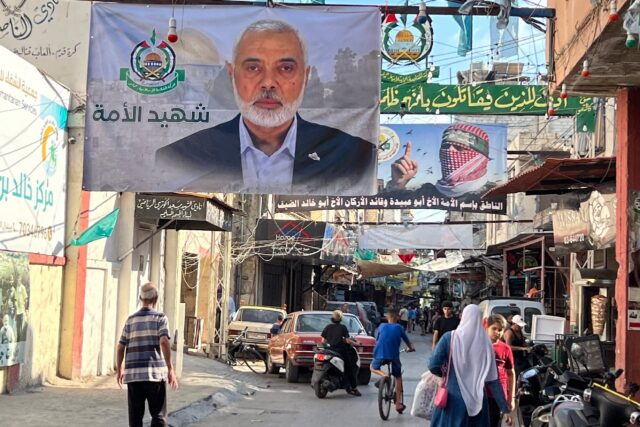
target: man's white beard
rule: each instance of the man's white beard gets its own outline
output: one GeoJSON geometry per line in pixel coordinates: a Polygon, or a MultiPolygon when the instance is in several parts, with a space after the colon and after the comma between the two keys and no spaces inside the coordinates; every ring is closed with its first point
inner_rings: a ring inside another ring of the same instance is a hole
{"type": "Polygon", "coordinates": [[[232,79],[233,91],[236,102],[244,119],[258,126],[271,128],[280,126],[293,119],[297,111],[303,100],[305,84],[302,86],[299,97],[292,103],[288,104],[271,90],[264,90],[249,101],[244,101],[240,96],[237,90],[235,80],[232,79]],[[275,100],[281,103],[281,107],[273,109],[267,109],[258,107],[253,104],[262,98],[267,98],[275,100]]]}

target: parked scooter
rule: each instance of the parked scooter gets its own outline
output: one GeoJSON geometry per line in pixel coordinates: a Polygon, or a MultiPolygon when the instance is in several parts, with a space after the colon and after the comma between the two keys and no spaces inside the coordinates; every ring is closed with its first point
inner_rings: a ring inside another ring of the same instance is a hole
{"type": "Polygon", "coordinates": [[[517,385],[516,404],[518,411],[519,420],[521,425],[527,427],[532,426],[532,415],[535,410],[541,406],[550,404],[556,396],[560,394],[560,390],[556,377],[562,373],[558,366],[548,357],[548,350],[544,344],[538,344],[533,346],[531,351],[528,356],[529,363],[532,367],[522,372],[518,379],[517,385]]]}
{"type": "MultiPolygon", "coordinates": [[[[316,352],[314,356],[314,365],[311,383],[315,393],[318,398],[325,398],[328,392],[332,392],[338,389],[347,389],[345,373],[345,362],[342,357],[338,352],[331,350],[329,346],[321,344],[317,346],[316,352]]],[[[356,363],[358,368],[360,367],[360,359],[359,355],[356,363]]]]}
{"type": "MultiPolygon", "coordinates": [[[[631,399],[634,393],[638,391],[638,385],[632,384],[630,388],[631,396],[625,396],[615,391],[615,380],[624,372],[621,368],[613,373],[606,372],[598,377],[591,378],[579,375],[571,371],[567,371],[556,377],[560,386],[561,394],[554,399],[552,403],[538,407],[532,414],[531,427],[599,427],[640,425],[640,403],[636,402],[631,399]]],[[[578,344],[573,343],[571,350],[571,354],[575,361],[584,368],[587,374],[591,375],[588,369],[588,352],[578,344]]]]}
{"type": "Polygon", "coordinates": [[[635,426],[640,425],[640,404],[629,398],[593,381],[590,385],[582,390],[582,399],[573,399],[569,402],[557,402],[552,406],[549,427],[594,427],[623,426],[635,426]]]}

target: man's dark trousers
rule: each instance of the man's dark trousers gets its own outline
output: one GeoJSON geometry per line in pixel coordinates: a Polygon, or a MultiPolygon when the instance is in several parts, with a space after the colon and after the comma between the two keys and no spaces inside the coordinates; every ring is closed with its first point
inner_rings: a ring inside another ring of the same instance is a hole
{"type": "Polygon", "coordinates": [[[128,394],[129,427],[142,427],[145,410],[145,401],[148,401],[149,411],[152,418],[151,423],[151,427],[167,427],[166,404],[166,381],[157,382],[143,381],[141,382],[133,382],[127,384],[128,394]]]}

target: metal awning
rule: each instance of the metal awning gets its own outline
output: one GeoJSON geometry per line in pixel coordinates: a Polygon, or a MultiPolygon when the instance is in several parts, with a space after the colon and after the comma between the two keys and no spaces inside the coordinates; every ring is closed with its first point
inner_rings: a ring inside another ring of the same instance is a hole
{"type": "Polygon", "coordinates": [[[544,241],[546,246],[550,247],[553,246],[553,233],[543,232],[535,232],[533,233],[522,233],[506,241],[491,245],[488,246],[486,252],[487,256],[497,255],[501,255],[504,250],[513,250],[527,246],[534,243],[544,241]]]}
{"type": "Polygon", "coordinates": [[[616,180],[616,157],[599,157],[598,158],[568,159],[549,158],[541,165],[520,174],[504,184],[494,188],[484,194],[482,198],[489,198],[501,196],[512,193],[524,192],[528,194],[561,194],[585,188],[593,188],[597,185],[616,180]]]}
{"type": "Polygon", "coordinates": [[[400,264],[385,264],[368,261],[359,260],[357,263],[359,271],[363,278],[381,277],[416,271],[414,268],[400,264]]]}

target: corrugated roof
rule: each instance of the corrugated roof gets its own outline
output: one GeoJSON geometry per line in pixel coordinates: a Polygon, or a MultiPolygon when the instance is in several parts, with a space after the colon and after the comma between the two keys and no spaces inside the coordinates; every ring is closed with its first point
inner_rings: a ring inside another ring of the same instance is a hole
{"type": "Polygon", "coordinates": [[[616,157],[599,157],[597,158],[571,159],[550,158],[545,160],[543,164],[539,166],[524,172],[500,186],[494,188],[484,194],[482,198],[491,198],[512,193],[525,192],[529,194],[539,194],[554,193],[559,194],[585,188],[593,188],[600,184],[614,180],[616,175],[616,157]]]}

